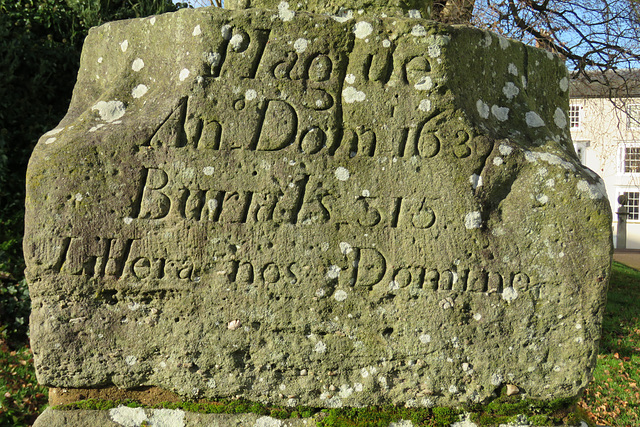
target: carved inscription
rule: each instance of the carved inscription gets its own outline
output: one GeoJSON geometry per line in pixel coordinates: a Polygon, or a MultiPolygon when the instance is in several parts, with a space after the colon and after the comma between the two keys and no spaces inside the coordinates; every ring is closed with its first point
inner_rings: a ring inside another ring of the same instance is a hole
{"type": "MultiPolygon", "coordinates": [[[[179,100],[151,136],[138,142],[139,176],[125,224],[194,228],[211,237],[222,229],[232,240],[235,234],[256,236],[258,227],[313,229],[323,227],[354,229],[366,237],[368,232],[405,233],[401,238],[433,239],[447,226],[438,192],[430,188],[429,174],[425,174],[425,188],[407,189],[398,183],[391,192],[373,170],[384,171],[399,160],[403,165],[392,179],[402,180],[402,173],[416,173],[446,156],[447,162],[469,163],[487,155],[492,144],[449,110],[432,109],[426,96],[436,87],[431,75],[431,59],[421,50],[396,49],[398,41],[364,55],[365,61],[349,62],[348,52],[336,51],[323,42],[307,48],[310,41],[302,38],[295,43],[274,42],[284,37],[269,29],[253,29],[229,24],[222,26],[217,46],[203,56],[202,88],[179,100]],[[350,183],[349,165],[370,170],[364,182],[350,183]],[[364,104],[355,82],[374,99],[364,104]],[[306,162],[322,166],[295,165],[306,162]]],[[[341,274],[316,271],[328,268],[297,260],[282,264],[222,253],[209,247],[197,256],[152,252],[144,238],[99,237],[61,237],[51,270],[61,274],[140,281],[173,280],[192,282],[215,271],[216,279],[238,284],[296,283],[316,270],[314,282],[325,280],[344,286],[367,289],[387,286],[393,291],[502,293],[509,288],[524,290],[530,281],[525,274],[488,271],[481,267],[443,268],[412,264],[399,268],[394,257],[385,256],[379,246],[355,245],[332,265],[341,274]]],[[[370,48],[357,41],[353,49],[370,48]]],[[[254,243],[260,245],[265,238],[261,234],[254,243]]]]}

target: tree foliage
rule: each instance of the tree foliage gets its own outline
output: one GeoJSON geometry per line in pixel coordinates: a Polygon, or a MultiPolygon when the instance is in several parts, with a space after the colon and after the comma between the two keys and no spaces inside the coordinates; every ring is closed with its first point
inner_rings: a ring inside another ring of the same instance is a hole
{"type": "Polygon", "coordinates": [[[488,29],[499,33],[555,52],[566,58],[568,67],[578,74],[586,75],[588,71],[606,72],[640,67],[640,3],[636,0],[435,0],[433,8],[435,19],[443,22],[454,23],[469,23],[480,28],[488,29]]]}

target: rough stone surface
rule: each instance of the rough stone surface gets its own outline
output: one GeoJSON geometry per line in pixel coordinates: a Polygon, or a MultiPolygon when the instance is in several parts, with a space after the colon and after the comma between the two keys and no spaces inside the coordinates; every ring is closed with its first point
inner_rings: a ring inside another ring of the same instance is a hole
{"type": "MultiPolygon", "coordinates": [[[[138,427],[144,425],[156,427],[193,427],[197,426],[220,427],[293,427],[317,426],[316,419],[310,418],[279,420],[271,417],[252,414],[199,414],[186,412],[179,410],[160,410],[132,408],[122,406],[108,411],[86,410],[61,411],[48,408],[37,420],[33,427],[82,427],[90,425],[109,427],[138,427]]],[[[474,423],[469,421],[463,416],[461,421],[454,423],[450,427],[479,427],[474,423]]],[[[413,422],[406,420],[390,423],[388,427],[414,427],[413,422]]],[[[502,424],[496,427],[537,427],[526,422],[525,424],[516,423],[502,424]]],[[[572,427],[587,427],[586,422],[572,427]]]]}
{"type": "Polygon", "coordinates": [[[334,407],[390,403],[425,407],[489,401],[509,383],[527,398],[550,399],[575,396],[588,384],[596,357],[611,257],[610,212],[601,179],[580,165],[571,145],[567,120],[566,71],[560,58],[472,28],[446,26],[420,19],[358,15],[345,19],[278,8],[237,10],[201,9],[108,24],[92,30],[86,41],[78,81],[67,117],[39,141],[28,168],[25,253],[33,307],[31,336],[39,382],[52,387],[158,386],[186,397],[211,398],[238,396],[271,404],[334,407]]]}

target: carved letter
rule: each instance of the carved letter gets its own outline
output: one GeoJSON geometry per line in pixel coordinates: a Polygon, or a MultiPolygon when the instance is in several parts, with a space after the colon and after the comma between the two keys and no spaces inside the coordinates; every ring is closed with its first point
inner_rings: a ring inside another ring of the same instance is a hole
{"type": "Polygon", "coordinates": [[[371,287],[380,282],[383,278],[386,272],[386,259],[380,252],[375,249],[369,248],[364,248],[359,250],[359,255],[356,280],[355,286],[371,287]]]}

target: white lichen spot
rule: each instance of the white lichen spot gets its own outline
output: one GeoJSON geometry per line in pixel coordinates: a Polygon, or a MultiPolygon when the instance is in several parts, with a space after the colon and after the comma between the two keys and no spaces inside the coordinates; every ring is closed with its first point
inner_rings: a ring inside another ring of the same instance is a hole
{"type": "Polygon", "coordinates": [[[144,62],[141,58],[137,58],[133,61],[132,66],[132,70],[136,72],[139,72],[144,66],[144,62]]]}
{"type": "Polygon", "coordinates": [[[189,76],[190,75],[190,71],[186,68],[185,68],[181,70],[179,76],[179,80],[182,81],[186,80],[189,76]]]}
{"type": "Polygon", "coordinates": [[[497,373],[493,373],[491,377],[491,384],[495,386],[499,386],[503,383],[504,379],[503,376],[497,373]]]}
{"type": "Polygon", "coordinates": [[[477,229],[481,228],[482,224],[482,217],[480,212],[476,211],[468,213],[465,217],[465,221],[464,221],[466,229],[477,229]]]}
{"type": "Polygon", "coordinates": [[[327,270],[326,274],[326,278],[331,279],[336,279],[339,277],[341,269],[339,266],[335,265],[331,265],[327,270]]]}
{"type": "Polygon", "coordinates": [[[342,167],[338,167],[335,171],[334,174],[337,179],[341,181],[347,181],[350,177],[350,173],[346,168],[342,167]]]}
{"type": "Polygon", "coordinates": [[[597,199],[606,198],[606,190],[604,185],[602,181],[599,181],[598,184],[591,184],[584,180],[580,180],[577,185],[578,190],[582,191],[587,193],[590,199],[597,199]]]}
{"type": "Polygon", "coordinates": [[[362,102],[366,99],[366,95],[364,92],[356,90],[353,86],[349,86],[342,91],[342,95],[346,103],[362,102]]]}
{"type": "Polygon", "coordinates": [[[576,343],[581,344],[582,344],[584,340],[583,339],[582,337],[576,337],[575,340],[576,343]]]}
{"type": "Polygon", "coordinates": [[[334,295],[334,299],[339,302],[342,302],[346,300],[348,295],[347,294],[344,290],[337,290],[334,295]]]}
{"type": "Polygon", "coordinates": [[[538,195],[535,197],[538,202],[542,204],[544,204],[548,203],[549,199],[547,195],[541,194],[543,195],[538,195]]]}
{"type": "Polygon", "coordinates": [[[231,330],[236,330],[240,328],[241,327],[241,323],[239,319],[235,319],[235,320],[230,321],[227,326],[228,329],[231,330]]]}
{"type": "Polygon", "coordinates": [[[476,105],[477,110],[481,118],[486,119],[490,118],[489,117],[490,112],[490,108],[488,104],[487,104],[481,100],[477,100],[476,105]]]}
{"type": "Polygon", "coordinates": [[[479,187],[482,186],[482,178],[481,176],[476,174],[472,174],[469,180],[472,186],[473,190],[475,190],[479,187]]]}
{"type": "Polygon", "coordinates": [[[130,366],[132,366],[136,364],[137,362],[137,357],[132,355],[130,355],[125,357],[125,362],[130,366]]]}
{"type": "Polygon", "coordinates": [[[245,98],[247,101],[251,101],[257,98],[257,91],[253,89],[248,89],[245,93],[245,98]]]}
{"type": "Polygon", "coordinates": [[[283,421],[269,416],[262,416],[257,419],[255,425],[252,427],[282,427],[283,425],[283,421]]]}
{"type": "Polygon", "coordinates": [[[221,27],[221,35],[223,38],[223,39],[228,41],[231,39],[232,35],[232,28],[230,25],[226,24],[221,27]]]}
{"type": "Polygon", "coordinates": [[[510,146],[505,144],[501,144],[499,147],[499,151],[502,155],[506,156],[510,155],[513,151],[513,147],[510,146]]]}
{"type": "Polygon", "coordinates": [[[355,81],[356,78],[354,74],[347,74],[345,77],[345,82],[352,85],[353,83],[354,85],[355,81]]]}
{"type": "Polygon", "coordinates": [[[45,133],[44,135],[47,136],[51,136],[56,135],[63,131],[65,129],[63,128],[58,128],[51,130],[45,133]]]}
{"type": "Polygon", "coordinates": [[[370,197],[370,191],[365,189],[361,191],[363,192],[361,193],[363,197],[370,197]]]}
{"type": "Polygon", "coordinates": [[[340,23],[343,23],[351,19],[353,19],[353,11],[349,9],[347,10],[340,10],[337,15],[332,15],[331,18],[340,23]]]}
{"type": "Polygon", "coordinates": [[[207,166],[203,168],[203,173],[208,176],[209,176],[213,175],[215,171],[214,167],[211,166],[207,166]]]}
{"type": "Polygon", "coordinates": [[[302,38],[298,38],[294,43],[294,49],[295,49],[297,53],[301,53],[305,52],[308,46],[309,41],[306,39],[302,38]]]}
{"type": "Polygon", "coordinates": [[[352,247],[349,243],[345,242],[340,242],[339,246],[340,250],[343,255],[347,255],[353,251],[352,247]]]}
{"type": "Polygon", "coordinates": [[[428,99],[424,99],[420,101],[418,108],[420,111],[427,112],[431,110],[431,101],[428,99]]]}
{"type": "Polygon", "coordinates": [[[128,225],[132,223],[133,222],[133,218],[129,217],[125,217],[123,220],[124,223],[128,225]]]}
{"type": "Polygon", "coordinates": [[[366,378],[369,377],[369,370],[366,368],[362,368],[360,372],[360,374],[362,378],[366,378]]]}
{"type": "Polygon", "coordinates": [[[508,66],[508,72],[513,75],[516,76],[518,75],[518,69],[515,64],[511,63],[508,66]]]}
{"type": "Polygon", "coordinates": [[[567,124],[567,120],[566,116],[564,112],[561,108],[557,108],[555,111],[554,116],[554,122],[558,128],[564,129],[565,128],[567,124]]]}
{"type": "Polygon", "coordinates": [[[202,31],[200,25],[197,25],[194,29],[192,33],[193,36],[196,36],[201,35],[202,31]]]}
{"type": "Polygon", "coordinates": [[[238,34],[233,35],[229,42],[230,46],[236,51],[238,51],[242,49],[244,41],[244,37],[242,34],[238,33],[238,34]]]}
{"type": "Polygon", "coordinates": [[[549,51],[548,52],[547,50],[546,55],[549,60],[553,60],[554,58],[553,54],[549,51]]]}
{"type": "Polygon", "coordinates": [[[278,8],[278,15],[281,20],[285,22],[289,21],[293,19],[295,15],[294,11],[289,9],[289,3],[285,1],[283,1],[279,3],[278,8]]]}
{"type": "Polygon", "coordinates": [[[363,39],[370,35],[373,31],[373,26],[368,22],[364,21],[360,21],[355,24],[354,29],[353,31],[356,37],[356,38],[363,39]]]}
{"type": "Polygon", "coordinates": [[[137,426],[142,425],[143,422],[148,421],[144,408],[132,408],[122,405],[115,408],[109,409],[109,416],[111,420],[118,424],[122,426],[129,427],[133,427],[137,426]]]}
{"type": "Polygon", "coordinates": [[[551,188],[555,186],[555,180],[553,179],[548,179],[545,183],[546,186],[551,188]]]}
{"type": "Polygon", "coordinates": [[[432,89],[433,85],[433,82],[430,76],[424,76],[419,79],[419,81],[414,85],[414,89],[423,91],[424,90],[428,90],[432,89]]]}
{"type": "Polygon", "coordinates": [[[562,91],[565,92],[568,90],[569,86],[569,81],[567,77],[563,77],[559,82],[559,86],[562,91]]]}
{"type": "Polygon", "coordinates": [[[516,96],[519,94],[519,88],[512,82],[507,82],[503,88],[502,90],[507,99],[511,100],[516,96]]]}
{"type": "Polygon", "coordinates": [[[400,287],[398,282],[394,280],[393,280],[389,282],[389,291],[394,291],[399,289],[400,287]]]}
{"type": "Polygon", "coordinates": [[[509,112],[509,108],[505,107],[500,107],[496,105],[491,106],[491,111],[495,118],[499,121],[503,122],[507,120],[508,120],[509,112]]]}
{"type": "Polygon", "coordinates": [[[319,353],[325,353],[327,348],[326,344],[321,341],[318,341],[315,346],[313,351],[319,353]]]}
{"type": "Polygon", "coordinates": [[[458,389],[456,385],[450,385],[448,389],[449,392],[452,393],[457,393],[458,391],[458,389]]]}
{"type": "Polygon", "coordinates": [[[420,342],[423,344],[427,344],[431,342],[431,336],[428,334],[421,334],[419,337],[420,342]]]}
{"type": "Polygon", "coordinates": [[[214,67],[220,64],[221,56],[219,53],[215,52],[206,52],[204,53],[203,54],[203,58],[205,62],[214,67]]]}
{"type": "Polygon", "coordinates": [[[501,157],[497,156],[493,158],[493,163],[495,166],[499,166],[503,164],[504,162],[504,161],[501,157]]]}
{"type": "Polygon", "coordinates": [[[498,35],[498,39],[500,47],[504,50],[505,50],[509,47],[510,43],[508,39],[502,36],[498,35]]]}
{"type": "Polygon", "coordinates": [[[94,132],[105,126],[104,124],[97,124],[97,125],[90,128],[89,131],[90,132],[94,132]]]}
{"type": "Polygon", "coordinates": [[[57,138],[55,137],[51,137],[46,140],[45,141],[44,143],[48,145],[49,144],[51,144],[56,141],[57,138]]]}
{"type": "Polygon", "coordinates": [[[149,21],[151,25],[155,25],[156,21],[156,17],[154,16],[150,18],[149,21]]]}
{"type": "Polygon", "coordinates": [[[129,43],[128,40],[125,39],[124,41],[120,43],[120,47],[122,52],[126,52],[126,51],[128,48],[129,43]]]}
{"type": "Polygon", "coordinates": [[[349,397],[353,394],[354,390],[354,389],[347,384],[344,384],[340,386],[340,390],[338,394],[341,398],[345,399],[349,397]]]}
{"type": "Polygon", "coordinates": [[[138,84],[132,91],[132,97],[136,99],[137,99],[143,96],[148,92],[148,88],[147,86],[143,84],[138,84]]]}
{"type": "Polygon", "coordinates": [[[319,298],[323,297],[325,294],[325,290],[321,288],[316,290],[315,295],[319,298]]]}
{"type": "Polygon", "coordinates": [[[427,32],[424,26],[417,24],[412,28],[411,33],[414,37],[423,37],[427,35],[427,32]]]}
{"type": "Polygon", "coordinates": [[[525,120],[527,125],[533,128],[542,127],[546,124],[545,123],[541,117],[535,112],[534,111],[530,111],[525,114],[525,120]]]}
{"type": "Polygon", "coordinates": [[[112,122],[121,118],[125,113],[125,108],[124,104],[120,101],[115,100],[106,102],[104,101],[100,101],[93,106],[91,110],[97,110],[100,116],[101,120],[108,122],[112,122]]]}
{"type": "Polygon", "coordinates": [[[410,18],[418,19],[422,18],[421,12],[419,10],[415,9],[410,9],[408,12],[409,19],[410,18]]]}
{"type": "Polygon", "coordinates": [[[509,303],[515,300],[518,296],[518,291],[514,288],[510,286],[503,289],[502,298],[509,303]]]}
{"type": "Polygon", "coordinates": [[[216,383],[215,379],[211,378],[207,381],[207,387],[211,389],[215,388],[216,387],[216,383]]]}
{"type": "Polygon", "coordinates": [[[477,321],[480,321],[482,319],[482,315],[480,313],[476,313],[475,315],[474,313],[473,319],[477,321]]]}
{"type": "Polygon", "coordinates": [[[383,47],[388,48],[391,46],[391,42],[387,39],[383,40],[382,43],[383,47]]]}

